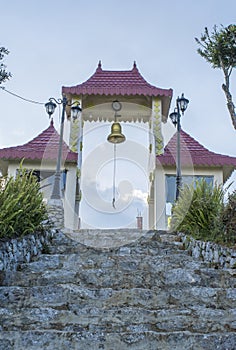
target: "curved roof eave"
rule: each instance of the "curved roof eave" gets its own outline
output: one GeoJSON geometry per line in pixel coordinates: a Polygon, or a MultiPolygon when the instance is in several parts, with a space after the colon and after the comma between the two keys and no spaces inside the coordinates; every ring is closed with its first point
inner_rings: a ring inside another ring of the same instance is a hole
{"type": "Polygon", "coordinates": [[[101,62],[99,62],[98,66],[94,74],[88,79],[84,82],[75,86],[68,87],[62,86],[62,93],[66,94],[77,95],[111,95],[119,95],[123,96],[140,95],[158,97],[156,96],[171,98],[173,94],[173,90],[160,88],[152,85],[147,82],[140,73],[135,62],[132,69],[125,71],[103,70],[101,66],[101,62]]]}
{"type": "MultiPolygon", "coordinates": [[[[58,156],[59,135],[54,127],[52,119],[49,127],[33,139],[26,144],[17,146],[0,149],[0,159],[5,160],[23,160],[21,159],[36,161],[40,161],[44,160],[49,161],[56,161],[58,156]]],[[[77,163],[77,153],[71,151],[68,146],[65,142],[63,142],[62,151],[62,159],[64,162],[77,163]]]]}

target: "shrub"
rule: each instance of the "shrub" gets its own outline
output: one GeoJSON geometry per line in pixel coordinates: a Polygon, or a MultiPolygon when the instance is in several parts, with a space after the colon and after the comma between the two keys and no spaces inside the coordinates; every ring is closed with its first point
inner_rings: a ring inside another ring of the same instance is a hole
{"type": "Polygon", "coordinates": [[[173,207],[173,214],[171,222],[171,231],[179,231],[190,234],[197,239],[206,240],[211,240],[218,241],[223,232],[223,226],[222,217],[224,205],[223,201],[224,197],[224,191],[222,186],[214,186],[210,185],[204,180],[198,181],[195,185],[185,185],[181,190],[178,200],[173,207]]]}
{"type": "Polygon", "coordinates": [[[45,204],[43,202],[43,196],[40,190],[37,180],[32,171],[29,171],[21,167],[15,178],[11,177],[8,179],[2,178],[0,188],[0,238],[6,237],[8,238],[17,236],[21,236],[42,229],[42,221],[47,218],[47,213],[45,204]]]}
{"type": "Polygon", "coordinates": [[[235,191],[230,194],[229,194],[227,203],[226,203],[223,214],[224,235],[224,241],[227,243],[236,243],[236,189],[235,191]]]}

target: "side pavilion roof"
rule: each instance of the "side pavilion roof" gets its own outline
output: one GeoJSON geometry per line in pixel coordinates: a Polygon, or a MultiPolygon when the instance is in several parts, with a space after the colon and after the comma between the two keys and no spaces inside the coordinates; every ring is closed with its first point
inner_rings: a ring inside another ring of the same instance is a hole
{"type": "MultiPolygon", "coordinates": [[[[188,134],[185,131],[181,130],[180,139],[181,159],[181,163],[183,166],[204,167],[223,167],[223,173],[224,181],[226,181],[236,167],[236,157],[229,156],[216,153],[209,150],[202,145],[192,137],[188,134]]],[[[176,164],[177,133],[175,133],[166,146],[162,155],[157,156],[157,161],[163,166],[175,166],[176,164]]]]}
{"type": "MultiPolygon", "coordinates": [[[[23,159],[30,160],[56,160],[58,155],[59,138],[59,134],[54,127],[52,119],[50,125],[50,126],[36,137],[30,141],[22,145],[0,149],[0,159],[5,160],[19,160],[23,159]]],[[[62,155],[62,159],[65,161],[75,163],[77,162],[77,153],[71,151],[68,146],[65,142],[63,142],[62,155]]]]}

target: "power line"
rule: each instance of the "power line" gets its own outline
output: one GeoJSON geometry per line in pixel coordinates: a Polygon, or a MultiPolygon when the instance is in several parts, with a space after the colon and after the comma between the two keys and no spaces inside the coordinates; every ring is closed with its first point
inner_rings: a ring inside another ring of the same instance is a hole
{"type": "MultiPolygon", "coordinates": [[[[30,103],[41,105],[45,105],[45,102],[40,102],[25,98],[21,96],[6,89],[5,87],[1,86],[0,87],[1,89],[6,92],[13,96],[30,103]]],[[[60,122],[60,118],[61,112],[60,103],[59,105],[58,115],[59,117],[59,124],[60,122]]]]}
{"type": "Polygon", "coordinates": [[[6,92],[13,96],[23,100],[27,102],[37,104],[42,105],[46,104],[44,102],[40,102],[25,98],[19,95],[8,90],[4,87],[2,87],[0,86],[1,89],[6,92]]]}

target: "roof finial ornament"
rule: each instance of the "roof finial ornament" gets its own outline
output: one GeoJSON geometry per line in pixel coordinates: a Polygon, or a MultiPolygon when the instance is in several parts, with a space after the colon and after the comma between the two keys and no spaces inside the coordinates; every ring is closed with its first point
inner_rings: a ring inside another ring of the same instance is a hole
{"type": "Polygon", "coordinates": [[[52,128],[54,125],[54,123],[53,118],[51,118],[50,125],[52,128]]]}
{"type": "Polygon", "coordinates": [[[98,65],[97,70],[102,70],[102,64],[100,59],[98,65]]]}
{"type": "Polygon", "coordinates": [[[133,68],[134,69],[138,68],[137,67],[136,62],[134,59],[133,68]]]}

